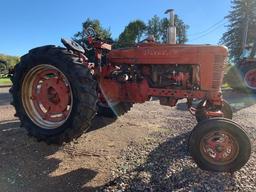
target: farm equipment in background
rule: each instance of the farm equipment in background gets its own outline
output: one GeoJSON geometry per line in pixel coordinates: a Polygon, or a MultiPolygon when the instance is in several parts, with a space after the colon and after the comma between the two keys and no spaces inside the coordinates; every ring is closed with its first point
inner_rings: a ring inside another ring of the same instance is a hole
{"type": "Polygon", "coordinates": [[[253,45],[247,45],[244,49],[240,58],[240,60],[237,65],[238,71],[239,71],[242,78],[242,86],[246,88],[250,91],[256,93],[256,39],[253,45]]]}
{"type": "Polygon", "coordinates": [[[8,73],[7,62],[3,60],[0,60],[0,78],[3,78],[8,76],[8,73]]]}
{"type": "MultiPolygon", "coordinates": [[[[220,87],[222,83],[224,67],[228,52],[224,46],[159,44],[148,38],[133,47],[113,50],[110,45],[98,38],[93,28],[89,27],[85,30],[87,38],[87,43],[81,45],[71,40],[62,39],[65,48],[58,47],[51,45],[40,47],[30,50],[28,54],[21,57],[20,63],[16,65],[12,79],[13,85],[10,91],[13,97],[13,104],[16,110],[16,116],[21,120],[21,126],[26,128],[29,134],[48,143],[62,143],[77,138],[89,128],[92,120],[96,114],[104,116],[119,116],[129,111],[134,103],[142,103],[149,101],[151,97],[158,97],[161,105],[174,107],[180,99],[187,99],[188,110],[196,117],[198,123],[192,132],[189,141],[190,153],[199,166],[203,169],[214,171],[237,171],[248,161],[251,151],[250,141],[241,126],[232,121],[232,110],[228,103],[223,99],[220,87]],[[193,99],[201,100],[197,107],[192,107],[193,99]]],[[[169,43],[175,38],[175,33],[169,32],[169,43]]]]}

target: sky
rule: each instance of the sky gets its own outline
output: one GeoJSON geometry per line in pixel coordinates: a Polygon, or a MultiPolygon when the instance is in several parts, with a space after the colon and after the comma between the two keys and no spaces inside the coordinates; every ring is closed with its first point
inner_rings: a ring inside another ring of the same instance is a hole
{"type": "Polygon", "coordinates": [[[155,15],[157,15],[162,18],[167,16],[163,13],[170,8],[175,9],[175,11],[184,22],[190,26],[188,32],[189,44],[217,44],[222,35],[226,30],[227,21],[223,19],[229,13],[231,5],[231,0],[126,0],[36,0],[1,0],[0,5],[0,53],[10,55],[21,56],[27,53],[31,48],[49,44],[61,45],[60,41],[61,37],[69,38],[82,29],[82,23],[88,18],[100,20],[102,25],[106,28],[110,28],[113,38],[117,38],[129,22],[138,19],[142,20],[146,22],[155,15]]]}

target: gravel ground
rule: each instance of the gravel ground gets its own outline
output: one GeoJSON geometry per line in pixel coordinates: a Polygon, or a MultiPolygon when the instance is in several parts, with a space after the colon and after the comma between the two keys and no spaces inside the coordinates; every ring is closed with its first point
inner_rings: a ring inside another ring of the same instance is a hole
{"type": "Polygon", "coordinates": [[[48,146],[44,143],[38,143],[35,139],[27,137],[25,129],[18,129],[19,121],[13,117],[14,110],[9,104],[10,97],[7,90],[0,90],[0,192],[52,192],[59,192],[116,191],[116,192],[127,191],[230,191],[256,191],[256,142],[256,128],[255,124],[256,106],[255,98],[231,92],[225,91],[225,96],[235,109],[234,120],[244,126],[252,141],[253,151],[251,158],[247,165],[233,175],[226,173],[213,173],[200,170],[191,158],[187,149],[187,145],[189,133],[196,124],[195,120],[185,109],[184,103],[180,103],[176,109],[159,105],[158,101],[136,104],[131,111],[115,121],[110,119],[98,118],[94,119],[92,130],[75,141],[62,146],[48,146]]]}
{"type": "Polygon", "coordinates": [[[145,142],[142,144],[131,143],[128,148],[122,152],[122,165],[116,169],[111,171],[113,180],[106,185],[102,190],[105,191],[153,191],[247,191],[256,192],[256,141],[256,128],[255,126],[256,104],[249,107],[242,106],[246,108],[237,111],[234,115],[234,120],[239,123],[244,127],[251,139],[253,147],[251,158],[247,164],[239,171],[233,174],[229,173],[215,173],[200,170],[189,155],[187,147],[188,139],[191,127],[194,127],[196,123],[189,113],[178,110],[172,110],[168,115],[170,118],[164,126],[164,131],[151,134],[149,138],[145,138],[145,142]]]}

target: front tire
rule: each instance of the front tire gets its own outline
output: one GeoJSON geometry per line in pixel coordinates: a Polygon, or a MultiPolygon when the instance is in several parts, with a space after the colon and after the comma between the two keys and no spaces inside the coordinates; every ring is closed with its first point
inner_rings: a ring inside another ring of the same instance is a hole
{"type": "Polygon", "coordinates": [[[250,141],[248,137],[242,127],[230,120],[222,118],[215,118],[213,119],[205,120],[197,125],[192,132],[190,136],[189,143],[190,154],[201,169],[210,171],[221,172],[234,172],[238,170],[246,164],[249,159],[251,152],[251,146],[250,141]]]}
{"type": "Polygon", "coordinates": [[[65,49],[52,46],[44,46],[32,50],[26,55],[21,58],[21,61],[15,68],[14,76],[12,78],[13,85],[10,91],[13,97],[13,104],[16,110],[16,116],[20,119],[22,128],[24,126],[30,135],[51,144],[52,143],[60,144],[64,142],[68,142],[79,137],[85,131],[90,127],[91,121],[94,117],[96,113],[97,94],[96,91],[96,82],[93,80],[91,72],[81,63],[76,55],[70,53],[65,49]]]}

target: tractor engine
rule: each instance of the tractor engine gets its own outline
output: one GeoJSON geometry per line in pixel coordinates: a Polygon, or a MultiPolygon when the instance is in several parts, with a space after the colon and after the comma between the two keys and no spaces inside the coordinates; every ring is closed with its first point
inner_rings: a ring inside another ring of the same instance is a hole
{"type": "Polygon", "coordinates": [[[198,71],[199,73],[198,67],[195,65],[152,65],[152,75],[150,80],[150,86],[156,88],[160,88],[181,89],[198,89],[199,87],[198,83],[199,81],[199,76],[198,71]]]}
{"type": "Polygon", "coordinates": [[[144,79],[142,74],[140,70],[137,68],[140,68],[136,65],[118,65],[120,66],[115,66],[115,68],[110,74],[110,79],[113,80],[114,80],[120,83],[131,82],[139,82],[144,79]]]}
{"type": "Polygon", "coordinates": [[[115,67],[115,70],[112,71],[109,76],[111,80],[114,80],[120,83],[131,82],[138,83],[145,79],[148,83],[150,87],[155,88],[162,88],[190,90],[200,90],[199,81],[200,83],[199,74],[199,69],[198,65],[181,65],[175,64],[177,65],[145,65],[141,66],[135,65],[120,65],[115,67]]]}
{"type": "Polygon", "coordinates": [[[128,81],[138,83],[138,80],[146,79],[150,88],[161,88],[177,90],[206,90],[218,93],[221,85],[224,72],[223,71],[227,54],[227,49],[221,46],[201,45],[196,45],[192,46],[188,45],[175,45],[151,43],[144,43],[132,48],[112,50],[107,56],[108,64],[119,67],[119,75],[121,72],[128,75],[128,81]]]}

